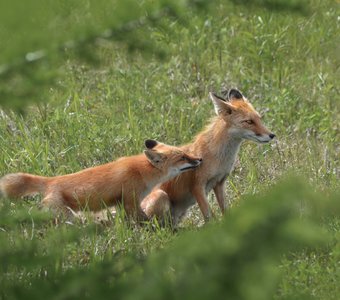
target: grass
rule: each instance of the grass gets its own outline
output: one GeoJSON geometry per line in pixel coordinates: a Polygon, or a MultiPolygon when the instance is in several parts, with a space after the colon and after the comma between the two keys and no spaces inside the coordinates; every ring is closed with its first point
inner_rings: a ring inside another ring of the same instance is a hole
{"type": "MultiPolygon", "coordinates": [[[[106,43],[94,49],[102,64],[95,67],[70,59],[63,64],[59,84],[51,89],[46,103],[28,107],[24,116],[8,111],[2,112],[0,122],[1,143],[0,168],[2,174],[21,171],[50,176],[68,173],[142,151],[144,139],[151,138],[177,145],[189,142],[203,127],[214,113],[207,95],[210,90],[219,90],[223,87],[239,87],[259,111],[264,114],[265,123],[278,137],[275,143],[260,146],[246,142],[241,149],[238,166],[226,186],[227,196],[232,210],[244,201],[243,194],[259,194],[272,186],[287,172],[298,174],[325,195],[339,188],[339,90],[337,84],[339,76],[339,59],[338,6],[331,1],[319,1],[313,0],[310,15],[271,12],[255,7],[249,8],[224,2],[212,9],[207,17],[188,10],[185,26],[179,22],[164,20],[161,27],[148,29],[150,38],[159,49],[165,49],[168,55],[164,61],[151,57],[145,58],[139,54],[127,55],[124,46],[106,43]],[[171,26],[171,32],[162,29],[171,26]]],[[[3,257],[7,257],[5,285],[9,289],[11,280],[28,284],[32,280],[48,278],[66,271],[90,268],[108,259],[118,262],[132,255],[142,260],[177,241],[186,232],[196,232],[202,223],[202,217],[197,206],[193,207],[178,232],[152,224],[142,227],[127,223],[118,217],[112,226],[99,226],[92,223],[52,224],[50,217],[35,210],[36,201],[13,202],[3,201],[1,211],[1,237],[6,244],[0,252],[3,257]],[[30,265],[19,268],[19,262],[27,257],[35,257],[30,265]]],[[[281,260],[280,269],[283,275],[277,289],[276,298],[285,299],[302,296],[314,299],[337,299],[339,292],[337,285],[339,277],[339,218],[325,221],[324,226],[332,236],[328,250],[300,251],[289,254],[281,260]]],[[[217,224],[220,218],[216,201],[211,197],[210,202],[217,215],[217,224]]]]}

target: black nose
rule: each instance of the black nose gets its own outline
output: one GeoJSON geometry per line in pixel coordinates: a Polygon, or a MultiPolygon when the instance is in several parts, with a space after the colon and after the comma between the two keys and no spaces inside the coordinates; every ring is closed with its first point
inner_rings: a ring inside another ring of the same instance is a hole
{"type": "Polygon", "coordinates": [[[202,162],[202,158],[198,158],[196,161],[197,164],[201,164],[202,162]]]}
{"type": "Polygon", "coordinates": [[[268,135],[270,136],[269,137],[272,139],[276,136],[276,135],[272,133],[268,135]]]}

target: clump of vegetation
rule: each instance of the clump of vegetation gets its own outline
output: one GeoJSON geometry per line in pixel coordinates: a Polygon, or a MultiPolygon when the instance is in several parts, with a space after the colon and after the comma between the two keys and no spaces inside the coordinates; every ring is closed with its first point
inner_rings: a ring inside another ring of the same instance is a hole
{"type": "Polygon", "coordinates": [[[209,198],[217,219],[214,224],[201,228],[202,220],[198,207],[194,207],[176,232],[153,221],[141,227],[125,222],[123,217],[116,217],[110,227],[87,222],[54,222],[52,217],[39,211],[35,199],[18,202],[0,201],[0,298],[8,299],[100,297],[153,298],[204,298],[222,295],[239,299],[339,299],[339,207],[331,200],[339,188],[339,147],[338,34],[338,5],[333,1],[251,1],[177,1],[145,1],[137,8],[124,1],[86,1],[50,1],[48,7],[37,0],[32,0],[26,11],[23,5],[0,7],[2,27],[0,35],[8,47],[0,49],[0,104],[20,109],[13,112],[7,108],[0,111],[0,174],[21,171],[49,176],[70,173],[142,151],[144,139],[153,138],[175,145],[189,142],[214,113],[207,95],[210,90],[218,91],[223,87],[238,87],[264,116],[264,122],[278,137],[274,143],[260,146],[250,143],[242,145],[238,164],[226,187],[230,209],[222,220],[214,197],[209,198]],[[271,189],[287,171],[298,174],[308,185],[290,182],[271,189]],[[135,20],[143,21],[141,26],[132,26],[130,31],[120,31],[123,25],[135,20]],[[100,36],[108,28],[124,34],[100,36]],[[26,99],[42,101],[34,105],[26,105],[26,99]],[[158,18],[152,17],[164,9],[166,13],[158,18]],[[22,23],[15,23],[17,12],[22,23]]]}
{"type": "MultiPolygon", "coordinates": [[[[54,299],[106,297],[116,297],[130,299],[211,299],[211,297],[226,297],[234,299],[272,299],[275,295],[286,299],[311,297],[308,286],[301,289],[287,289],[287,280],[279,284],[285,266],[278,267],[282,258],[287,265],[288,258],[304,253],[306,257],[313,255],[321,255],[329,260],[329,272],[336,272],[336,264],[339,258],[336,248],[334,234],[323,226],[323,221],[334,222],[340,210],[335,194],[324,199],[324,203],[320,203],[320,194],[311,191],[310,187],[294,177],[265,193],[244,198],[241,205],[233,210],[220,222],[209,225],[197,231],[183,233],[164,249],[147,257],[134,255],[134,250],[129,254],[118,252],[112,256],[108,248],[104,250],[106,254],[99,260],[97,252],[98,240],[106,237],[108,230],[90,225],[84,227],[62,225],[56,231],[53,226],[46,226],[46,220],[28,214],[18,222],[13,222],[14,217],[8,218],[3,229],[1,255],[2,259],[1,272],[2,297],[8,299],[40,299],[48,297],[54,299]],[[26,235],[17,230],[18,223],[27,230],[26,235]],[[33,220],[40,220],[34,227],[33,220]],[[88,244],[83,242],[88,239],[88,244]]],[[[333,288],[320,290],[316,293],[328,299],[335,299],[335,293],[339,292],[335,280],[327,285],[333,288]]],[[[114,235],[119,235],[121,228],[116,224],[109,229],[114,231],[114,235]]],[[[162,235],[162,229],[154,229],[153,235],[162,235]]],[[[319,275],[315,273],[310,275],[311,284],[319,275]]],[[[8,216],[8,209],[2,208],[1,216],[8,216]]],[[[139,229],[139,233],[146,233],[153,228],[139,229]]]]}

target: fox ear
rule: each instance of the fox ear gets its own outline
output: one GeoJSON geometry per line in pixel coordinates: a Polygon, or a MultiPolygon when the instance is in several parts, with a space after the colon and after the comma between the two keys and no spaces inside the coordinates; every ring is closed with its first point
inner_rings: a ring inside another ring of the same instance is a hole
{"type": "Polygon", "coordinates": [[[244,97],[240,91],[236,89],[230,89],[228,93],[228,96],[227,97],[229,101],[234,100],[243,100],[244,98],[244,97]]]}
{"type": "Polygon", "coordinates": [[[146,149],[148,150],[144,150],[144,154],[145,154],[148,160],[154,167],[159,168],[162,166],[165,160],[166,156],[163,154],[154,150],[146,149]]]}
{"type": "Polygon", "coordinates": [[[234,109],[234,108],[231,104],[227,103],[225,99],[219,96],[212,92],[210,92],[209,95],[212,101],[214,106],[215,112],[218,115],[228,115],[232,113],[234,109]]]}
{"type": "Polygon", "coordinates": [[[145,145],[147,149],[153,149],[157,144],[158,146],[158,142],[156,140],[148,139],[146,140],[145,141],[145,145]]]}

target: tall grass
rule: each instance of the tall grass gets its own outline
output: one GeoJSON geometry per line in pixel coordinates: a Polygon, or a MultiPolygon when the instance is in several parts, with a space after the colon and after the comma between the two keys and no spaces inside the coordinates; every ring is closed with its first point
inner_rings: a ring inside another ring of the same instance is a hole
{"type": "MultiPolygon", "coordinates": [[[[247,142],[243,145],[235,172],[229,177],[226,189],[232,212],[245,201],[244,194],[258,194],[272,186],[289,171],[300,175],[311,185],[310,189],[319,189],[324,193],[318,195],[320,201],[339,187],[339,90],[337,84],[339,73],[338,41],[339,37],[338,5],[331,1],[312,0],[308,16],[284,12],[272,12],[256,6],[250,8],[224,1],[212,8],[208,16],[188,10],[185,20],[177,21],[165,19],[160,26],[143,29],[158,47],[166,50],[168,56],[164,61],[151,57],[146,58],[139,54],[127,55],[125,46],[106,42],[97,45],[92,50],[103,62],[95,68],[71,58],[60,67],[62,75],[58,84],[51,89],[46,103],[28,107],[23,116],[7,110],[1,112],[0,131],[1,148],[0,155],[0,174],[22,171],[50,176],[64,174],[107,162],[122,156],[142,152],[144,138],[154,138],[175,145],[189,142],[203,127],[214,113],[207,95],[210,90],[218,91],[223,87],[239,87],[264,117],[265,124],[278,136],[275,143],[260,146],[247,142]],[[166,26],[172,30],[162,30],[166,26]]],[[[19,202],[2,201],[0,226],[2,279],[1,298],[21,298],[26,294],[39,297],[44,294],[53,296],[50,291],[57,287],[56,297],[65,298],[81,294],[79,290],[91,282],[91,272],[97,276],[95,282],[105,283],[110,280],[108,294],[112,287],[125,287],[124,276],[138,281],[140,273],[153,265],[153,258],[144,266],[144,258],[164,247],[160,260],[172,259],[170,245],[178,243],[183,249],[190,249],[184,233],[188,231],[194,240],[202,219],[198,206],[193,207],[177,232],[173,233],[170,228],[160,228],[156,222],[142,227],[128,223],[118,216],[110,226],[100,226],[91,222],[53,223],[51,217],[36,210],[36,199],[19,202]],[[63,283],[70,282],[67,286],[58,285],[58,280],[63,283]]],[[[285,248],[268,268],[278,266],[284,276],[269,288],[279,299],[308,298],[337,299],[339,226],[338,215],[333,218],[324,217],[322,225],[329,239],[321,248],[309,247],[307,242],[302,249],[285,248]]],[[[156,285],[173,295],[169,288],[181,289],[181,276],[169,267],[166,277],[153,278],[142,287],[138,285],[143,295],[149,295],[146,287],[156,285]]],[[[195,283],[202,287],[201,277],[209,281],[209,262],[202,264],[193,257],[183,274],[194,268],[195,283]]],[[[233,233],[226,228],[225,248],[215,245],[223,235],[221,228],[217,225],[199,239],[212,239],[216,229],[216,240],[212,242],[219,253],[231,246],[227,237],[233,233]]],[[[219,224],[220,217],[215,199],[210,195],[210,201],[219,224]]],[[[260,247],[255,240],[254,245],[246,244],[249,249],[260,247]]],[[[272,245],[260,234],[263,245],[272,245]]],[[[248,262],[240,265],[247,274],[248,262]]],[[[282,190],[282,202],[295,194],[285,196],[282,190]]],[[[236,219],[222,221],[231,226],[236,219]]],[[[187,251],[185,257],[190,259],[191,252],[187,251]]],[[[231,263],[234,255],[225,259],[231,263]]],[[[100,294],[99,288],[91,292],[100,294]]],[[[216,259],[215,264],[224,265],[216,259]]],[[[144,271],[150,276],[153,271],[144,271]]],[[[128,295],[137,295],[131,290],[128,295]]],[[[240,236],[240,243],[246,241],[240,236]]]]}

